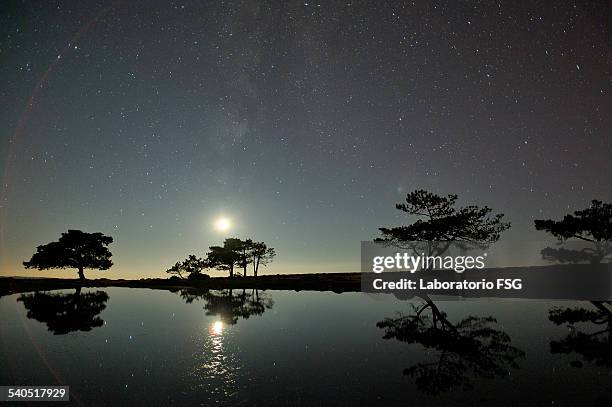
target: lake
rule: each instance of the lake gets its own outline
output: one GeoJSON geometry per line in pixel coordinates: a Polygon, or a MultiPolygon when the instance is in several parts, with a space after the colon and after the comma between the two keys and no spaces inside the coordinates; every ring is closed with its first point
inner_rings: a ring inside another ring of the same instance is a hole
{"type": "Polygon", "coordinates": [[[291,405],[436,405],[473,406],[612,405],[612,341],[610,307],[606,304],[520,300],[423,301],[419,299],[403,300],[383,294],[233,290],[204,292],[117,288],[106,288],[9,295],[0,298],[0,385],[70,385],[71,405],[291,405]]]}

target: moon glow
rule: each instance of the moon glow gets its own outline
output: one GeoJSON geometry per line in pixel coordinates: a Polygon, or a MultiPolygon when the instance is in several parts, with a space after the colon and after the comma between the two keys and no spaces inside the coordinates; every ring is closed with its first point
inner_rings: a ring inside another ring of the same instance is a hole
{"type": "Polygon", "coordinates": [[[230,229],[231,227],[231,223],[230,219],[223,217],[218,219],[214,222],[214,226],[216,230],[224,232],[230,229]]]}

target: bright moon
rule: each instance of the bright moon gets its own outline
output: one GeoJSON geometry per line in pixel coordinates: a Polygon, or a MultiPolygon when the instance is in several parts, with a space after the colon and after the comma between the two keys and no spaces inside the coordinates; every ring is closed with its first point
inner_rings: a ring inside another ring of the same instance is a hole
{"type": "Polygon", "coordinates": [[[229,219],[227,218],[220,218],[216,220],[214,225],[216,230],[222,231],[226,231],[231,227],[231,223],[229,219]]]}

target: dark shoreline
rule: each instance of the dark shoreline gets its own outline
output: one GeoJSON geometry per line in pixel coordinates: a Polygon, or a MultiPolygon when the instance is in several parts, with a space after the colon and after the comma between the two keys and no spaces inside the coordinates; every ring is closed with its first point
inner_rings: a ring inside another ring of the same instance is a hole
{"type": "MultiPolygon", "coordinates": [[[[404,277],[410,277],[411,273],[387,272],[380,274],[355,272],[346,273],[283,274],[240,277],[214,277],[196,280],[186,279],[143,278],[138,280],[112,279],[98,279],[88,280],[53,278],[0,277],[0,297],[7,295],[32,291],[45,291],[86,287],[111,287],[144,288],[177,291],[183,289],[210,290],[235,289],[283,290],[292,291],[331,291],[336,293],[355,292],[395,293],[408,298],[425,294],[449,295],[465,297],[559,299],[611,301],[612,297],[612,268],[610,264],[576,264],[521,267],[493,268],[478,270],[468,270],[460,274],[452,274],[454,281],[470,280],[474,281],[500,279],[511,280],[515,279],[520,280],[526,285],[519,290],[481,289],[472,290],[458,289],[427,289],[395,290],[391,289],[371,290],[373,280],[385,277],[387,281],[396,281],[404,277]]],[[[419,277],[430,282],[440,278],[448,280],[448,270],[433,270],[419,277]]]]}
{"type": "Polygon", "coordinates": [[[54,278],[0,277],[0,297],[7,295],[32,291],[44,291],[85,287],[114,287],[143,288],[167,290],[175,290],[189,288],[218,290],[223,289],[244,289],[281,290],[291,290],[295,291],[308,290],[312,291],[355,292],[360,291],[360,283],[361,273],[328,273],[306,274],[267,275],[255,277],[215,277],[203,280],[173,280],[158,278],[141,279],[137,280],[111,279],[97,279],[87,280],[54,278]]]}

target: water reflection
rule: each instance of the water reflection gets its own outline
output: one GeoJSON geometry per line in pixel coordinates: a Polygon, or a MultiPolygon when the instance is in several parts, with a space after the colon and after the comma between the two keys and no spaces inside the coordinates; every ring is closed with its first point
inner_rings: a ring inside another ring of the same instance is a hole
{"type": "Polygon", "coordinates": [[[231,333],[227,328],[225,323],[220,319],[212,322],[207,326],[207,330],[196,339],[198,351],[192,357],[195,363],[188,374],[193,380],[193,390],[197,391],[205,398],[222,405],[234,402],[239,389],[239,378],[242,368],[242,364],[237,349],[233,346],[231,333]]]}
{"type": "MultiPolygon", "coordinates": [[[[43,324],[47,319],[20,321],[28,311],[16,312],[14,307],[35,300],[15,301],[20,295],[0,298],[1,327],[0,334],[0,383],[51,383],[54,379],[47,365],[84,399],[82,405],[99,405],[102,392],[105,405],[349,405],[403,405],[407,400],[416,405],[522,405],[593,405],[597,399],[612,403],[609,311],[600,310],[599,305],[612,309],[611,305],[572,302],[514,301],[452,302],[398,301],[390,297],[310,292],[246,291],[242,305],[242,290],[215,292],[215,297],[225,297],[233,310],[231,316],[205,315],[225,307],[208,305],[205,293],[184,292],[184,297],[159,290],[112,288],[104,288],[114,303],[95,316],[109,323],[87,334],[52,336],[43,324]],[[263,316],[243,321],[244,309],[263,309],[263,316]],[[567,366],[573,359],[585,364],[581,370],[567,366]],[[127,340],[126,335],[136,332],[139,340],[127,340]],[[563,343],[563,348],[551,347],[550,342],[563,343]],[[591,341],[564,338],[571,335],[591,341]],[[274,303],[273,313],[268,308],[273,297],[274,303]],[[42,353],[33,351],[33,342],[42,353]],[[237,325],[229,324],[238,316],[237,325]],[[560,309],[549,314],[555,305],[560,309]],[[527,353],[524,361],[520,349],[527,353]],[[466,393],[460,389],[474,387],[466,393]]],[[[75,295],[74,289],[61,291],[66,302],[75,295]]],[[[70,311],[56,311],[61,317],[70,311]]],[[[49,293],[37,295],[48,300],[49,293]]]]}
{"type": "Polygon", "coordinates": [[[195,363],[189,374],[193,380],[193,389],[216,404],[228,404],[232,405],[238,402],[237,398],[241,389],[249,384],[238,379],[244,374],[243,362],[240,357],[239,348],[235,340],[235,332],[230,328],[241,319],[247,319],[253,315],[261,315],[273,306],[274,302],[269,294],[255,290],[235,290],[231,289],[219,290],[201,290],[189,288],[180,290],[178,294],[188,304],[203,301],[204,314],[215,318],[208,323],[206,329],[196,340],[197,351],[192,357],[195,363]]]}
{"type": "MultiPolygon", "coordinates": [[[[550,345],[551,354],[579,354],[585,362],[594,363],[599,366],[612,367],[612,302],[591,302],[591,308],[578,307],[568,308],[554,307],[549,312],[549,320],[557,325],[567,325],[569,333],[566,337],[560,340],[551,340],[550,345]]],[[[582,361],[574,361],[570,364],[575,367],[582,367],[582,361]]]]}
{"type": "Polygon", "coordinates": [[[211,334],[217,336],[221,335],[222,334],[224,325],[222,321],[216,321],[211,325],[210,330],[211,334]]]}
{"type": "Polygon", "coordinates": [[[415,364],[405,369],[403,374],[413,377],[419,390],[428,394],[437,395],[457,387],[468,389],[473,388],[472,378],[500,378],[509,375],[510,370],[519,368],[517,361],[525,356],[523,351],[511,345],[511,339],[509,335],[498,328],[496,319],[491,316],[485,317],[470,315],[453,324],[444,313],[427,297],[424,303],[419,305],[412,304],[412,313],[392,318],[386,318],[376,324],[385,331],[383,338],[396,340],[410,344],[420,344],[428,350],[435,350],[435,355],[428,354],[428,361],[415,364]]]}
{"type": "Polygon", "coordinates": [[[237,323],[240,318],[247,319],[253,315],[262,315],[266,310],[271,308],[274,304],[273,300],[267,293],[254,289],[250,291],[244,290],[234,290],[230,289],[222,290],[211,290],[183,289],[178,294],[184,299],[186,303],[192,303],[197,300],[201,300],[205,302],[204,308],[206,311],[206,315],[218,317],[223,324],[233,325],[237,323]]]}
{"type": "MultiPolygon", "coordinates": [[[[200,338],[203,342],[201,345],[201,352],[195,355],[196,364],[193,375],[200,379],[204,383],[216,383],[208,390],[214,392],[219,392],[222,388],[231,389],[235,383],[235,379],[239,368],[238,358],[234,354],[231,349],[226,349],[224,342],[224,325],[223,321],[214,321],[208,328],[208,334],[200,338]]],[[[229,394],[229,390],[224,390],[220,393],[229,394]]]]}
{"type": "Polygon", "coordinates": [[[16,301],[22,302],[27,311],[27,317],[46,324],[49,331],[56,335],[61,335],[77,331],[89,331],[94,328],[102,326],[104,321],[98,316],[106,307],[109,296],[105,291],[100,291],[81,293],[81,288],[77,288],[73,294],[35,292],[30,294],[21,294],[16,301]]]}

